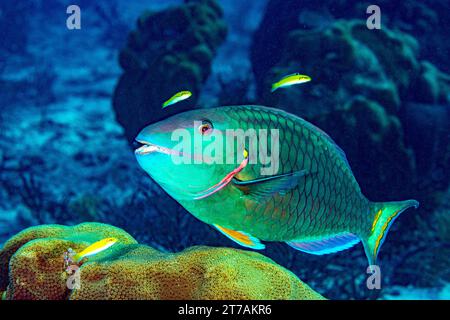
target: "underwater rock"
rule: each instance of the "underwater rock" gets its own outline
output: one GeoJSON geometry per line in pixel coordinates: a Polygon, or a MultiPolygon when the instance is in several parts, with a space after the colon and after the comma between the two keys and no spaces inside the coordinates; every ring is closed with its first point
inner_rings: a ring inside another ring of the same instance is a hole
{"type": "Polygon", "coordinates": [[[297,1],[273,0],[268,2],[265,13],[258,29],[254,32],[252,44],[250,50],[250,56],[257,86],[258,97],[263,93],[264,87],[263,83],[266,75],[273,66],[280,60],[285,44],[288,33],[297,27],[297,22],[298,16],[304,5],[304,1],[297,1]]]}
{"type": "Polygon", "coordinates": [[[389,199],[410,197],[413,192],[412,188],[416,180],[415,162],[413,156],[412,150],[405,145],[402,125],[397,117],[389,114],[380,104],[360,96],[356,98],[345,106],[343,110],[336,110],[326,115],[314,119],[314,123],[327,132],[346,153],[355,176],[362,189],[367,192],[369,199],[389,199]],[[380,185],[387,186],[379,189],[380,185]]]}
{"type": "MultiPolygon", "coordinates": [[[[375,32],[368,32],[365,23],[354,21],[338,21],[322,31],[312,30],[295,30],[290,33],[286,42],[286,46],[279,61],[264,77],[261,99],[265,103],[287,109],[302,116],[310,117],[329,112],[346,104],[352,96],[362,95],[382,105],[388,112],[393,114],[399,111],[402,100],[409,98],[411,84],[416,82],[423,68],[416,57],[418,49],[415,39],[406,34],[391,31],[386,28],[375,32]],[[312,77],[312,82],[299,87],[276,91],[273,95],[269,90],[272,83],[283,75],[299,71],[312,77]]],[[[434,76],[430,85],[438,88],[429,89],[437,92],[445,91],[445,77],[434,76]]],[[[441,102],[446,100],[446,95],[440,94],[435,96],[441,102]]],[[[429,82],[421,81],[421,85],[425,87],[429,82]]]]}
{"type": "Polygon", "coordinates": [[[0,72],[1,70],[1,66],[5,63],[8,55],[24,55],[27,51],[27,46],[29,35],[28,29],[30,24],[25,13],[27,12],[31,12],[36,9],[36,3],[28,0],[19,0],[14,2],[8,1],[0,1],[0,28],[1,32],[0,51],[0,72]]]}
{"type": "Polygon", "coordinates": [[[412,85],[412,89],[410,91],[412,100],[416,102],[434,104],[440,103],[450,99],[450,75],[440,71],[434,65],[427,61],[422,61],[420,65],[420,71],[418,76],[412,85]]]}
{"type": "Polygon", "coordinates": [[[405,143],[411,147],[414,151],[414,156],[416,164],[417,179],[415,187],[415,191],[422,207],[428,211],[432,211],[436,205],[445,204],[442,200],[448,198],[450,175],[450,145],[449,141],[450,133],[450,109],[448,104],[406,103],[403,111],[399,117],[401,119],[404,129],[405,143]]]}
{"type": "Polygon", "coordinates": [[[6,291],[5,299],[323,299],[323,297],[301,281],[292,273],[261,254],[254,252],[229,248],[193,247],[178,253],[163,253],[145,245],[137,244],[133,238],[122,230],[108,225],[96,223],[86,223],[71,227],[56,225],[44,225],[27,229],[7,241],[0,253],[0,291],[6,291]],[[78,270],[80,287],[69,290],[66,285],[68,277],[64,265],[64,254],[70,247],[76,251],[85,249],[89,244],[105,237],[115,237],[120,241],[108,249],[87,259],[78,270]]]}
{"type": "Polygon", "coordinates": [[[113,105],[117,120],[125,130],[125,134],[129,141],[133,141],[139,130],[145,125],[189,108],[195,105],[201,87],[210,73],[212,60],[219,45],[224,41],[227,31],[222,11],[215,0],[190,0],[178,7],[172,7],[160,12],[145,12],[138,20],[136,30],[130,33],[127,46],[121,51],[119,60],[124,72],[120,79],[114,92],[113,105]],[[162,110],[161,104],[174,94],[183,90],[189,90],[194,94],[189,100],[180,103],[175,107],[162,110]]]}
{"type": "Polygon", "coordinates": [[[81,269],[84,286],[70,295],[71,299],[182,299],[321,299],[322,297],[303,283],[292,273],[276,264],[272,260],[254,252],[228,248],[194,247],[185,250],[179,253],[171,253],[163,254],[147,246],[140,245],[126,248],[111,261],[106,264],[87,264],[81,269]],[[131,285],[124,286],[124,282],[131,285]]]}

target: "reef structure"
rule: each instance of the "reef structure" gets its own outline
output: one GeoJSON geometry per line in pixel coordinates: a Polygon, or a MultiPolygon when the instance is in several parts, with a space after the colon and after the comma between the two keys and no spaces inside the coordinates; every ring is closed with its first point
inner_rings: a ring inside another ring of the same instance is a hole
{"type": "Polygon", "coordinates": [[[442,192],[448,189],[448,175],[450,171],[448,145],[448,128],[445,124],[425,129],[415,118],[426,117],[432,121],[437,118],[446,119],[450,116],[448,109],[450,86],[450,76],[437,68],[429,62],[420,58],[420,45],[414,37],[401,31],[384,27],[380,30],[368,30],[365,22],[358,20],[335,20],[326,25],[312,29],[299,28],[286,30],[285,39],[270,66],[258,67],[265,53],[254,52],[252,61],[257,77],[258,90],[261,94],[259,103],[286,110],[305,118],[327,132],[346,153],[353,170],[365,194],[371,199],[391,199],[413,197],[424,203],[422,210],[431,210],[440,204],[442,192]],[[312,81],[299,87],[270,92],[270,84],[284,75],[299,71],[312,77],[312,81]],[[426,156],[420,157],[425,151],[426,146],[413,144],[412,134],[432,137],[428,144],[432,146],[426,156]],[[435,176],[441,177],[437,182],[435,176]]]}
{"type": "Polygon", "coordinates": [[[195,106],[201,87],[211,72],[211,65],[217,48],[225,39],[227,32],[227,28],[223,18],[223,12],[215,0],[187,0],[183,5],[156,12],[144,12],[137,21],[137,29],[130,33],[126,47],[120,52],[119,61],[121,66],[124,71],[115,89],[113,100],[113,106],[118,123],[124,128],[124,133],[129,141],[133,141],[137,133],[143,126],[195,106]],[[163,111],[161,107],[162,103],[174,94],[184,90],[190,90],[194,95],[189,99],[180,103],[174,108],[168,108],[163,111]]]}
{"type": "Polygon", "coordinates": [[[45,225],[28,228],[8,240],[0,251],[0,289],[3,293],[3,299],[43,299],[60,300],[103,299],[107,300],[134,299],[290,299],[315,300],[324,298],[300,280],[291,272],[259,253],[229,248],[219,248],[199,246],[190,248],[178,253],[164,253],[145,245],[139,244],[125,231],[109,225],[97,223],[84,223],[71,227],[56,225],[45,225]],[[88,258],[75,267],[77,273],[68,273],[65,267],[64,253],[70,248],[76,251],[82,250],[92,243],[105,237],[114,237],[119,241],[107,250],[88,258]],[[72,279],[79,284],[70,286],[72,279]]]}

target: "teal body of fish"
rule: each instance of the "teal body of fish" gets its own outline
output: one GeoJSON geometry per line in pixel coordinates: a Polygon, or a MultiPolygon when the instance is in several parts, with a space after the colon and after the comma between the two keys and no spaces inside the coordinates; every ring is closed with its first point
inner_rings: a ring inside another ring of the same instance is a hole
{"type": "Polygon", "coordinates": [[[371,202],[363,195],[343,152],[327,134],[310,123],[296,116],[277,109],[258,106],[232,106],[188,111],[144,128],[135,140],[145,145],[136,150],[136,158],[144,170],[187,210],[202,221],[215,227],[226,236],[244,246],[256,249],[265,248],[261,241],[283,241],[298,250],[312,254],[325,254],[347,249],[362,241],[369,263],[375,265],[378,252],[392,223],[403,210],[419,204],[414,200],[378,203],[371,202]],[[258,143],[252,143],[249,132],[260,134],[258,143]],[[174,132],[185,139],[183,146],[174,138],[174,132]],[[244,132],[244,140],[235,139],[236,132],[244,132]],[[192,160],[184,163],[174,160],[174,156],[192,160]],[[243,150],[248,153],[248,160],[240,156],[243,150]],[[181,135],[179,129],[188,134],[181,135]],[[216,141],[228,141],[222,144],[216,141]]]}

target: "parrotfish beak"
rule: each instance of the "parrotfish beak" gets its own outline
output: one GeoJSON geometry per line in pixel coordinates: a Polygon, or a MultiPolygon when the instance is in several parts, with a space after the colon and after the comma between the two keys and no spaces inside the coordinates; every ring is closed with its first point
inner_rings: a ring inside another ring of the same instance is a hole
{"type": "Polygon", "coordinates": [[[136,142],[141,145],[136,149],[135,150],[135,154],[138,155],[144,155],[149,154],[153,152],[156,152],[158,147],[157,146],[145,141],[136,139],[136,142]]]}
{"type": "Polygon", "coordinates": [[[143,170],[148,173],[151,177],[160,181],[172,176],[171,167],[173,167],[172,162],[171,155],[176,155],[175,151],[170,148],[171,145],[170,134],[160,132],[154,125],[150,125],[142,130],[135,139],[135,143],[137,147],[134,152],[136,159],[143,170]]]}
{"type": "Polygon", "coordinates": [[[154,153],[161,153],[171,155],[175,155],[179,154],[170,148],[170,144],[173,144],[170,138],[171,132],[175,129],[170,126],[170,127],[163,123],[157,123],[148,126],[143,129],[138,135],[135,140],[139,146],[135,151],[135,156],[143,156],[148,155],[154,153]]]}
{"type": "Polygon", "coordinates": [[[179,148],[180,141],[172,139],[172,135],[173,131],[179,128],[186,128],[190,122],[186,121],[183,123],[176,121],[178,119],[171,118],[170,123],[166,120],[148,126],[139,133],[135,140],[139,145],[134,152],[137,160],[142,169],[166,191],[173,197],[177,199],[186,199],[191,200],[195,194],[209,187],[211,183],[211,171],[213,166],[202,164],[194,164],[193,161],[188,163],[183,162],[187,157],[191,157],[191,152],[179,148]]]}
{"type": "Polygon", "coordinates": [[[136,139],[136,143],[137,142],[142,145],[136,149],[135,150],[135,154],[138,155],[142,156],[150,154],[156,152],[168,154],[178,154],[174,150],[161,146],[152,143],[144,140],[136,139]]]}

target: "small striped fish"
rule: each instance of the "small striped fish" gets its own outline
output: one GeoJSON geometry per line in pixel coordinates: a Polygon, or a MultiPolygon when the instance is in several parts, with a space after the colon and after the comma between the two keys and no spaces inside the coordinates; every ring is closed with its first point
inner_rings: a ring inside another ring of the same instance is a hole
{"type": "Polygon", "coordinates": [[[73,261],[78,262],[82,260],[84,258],[95,255],[109,248],[113,245],[118,241],[116,238],[105,238],[94,243],[89,246],[82,251],[74,255],[72,258],[73,261]]]}
{"type": "Polygon", "coordinates": [[[286,87],[311,81],[310,77],[306,75],[302,75],[298,73],[294,73],[283,77],[283,78],[276,82],[272,84],[271,92],[273,92],[280,88],[286,87]]]}

